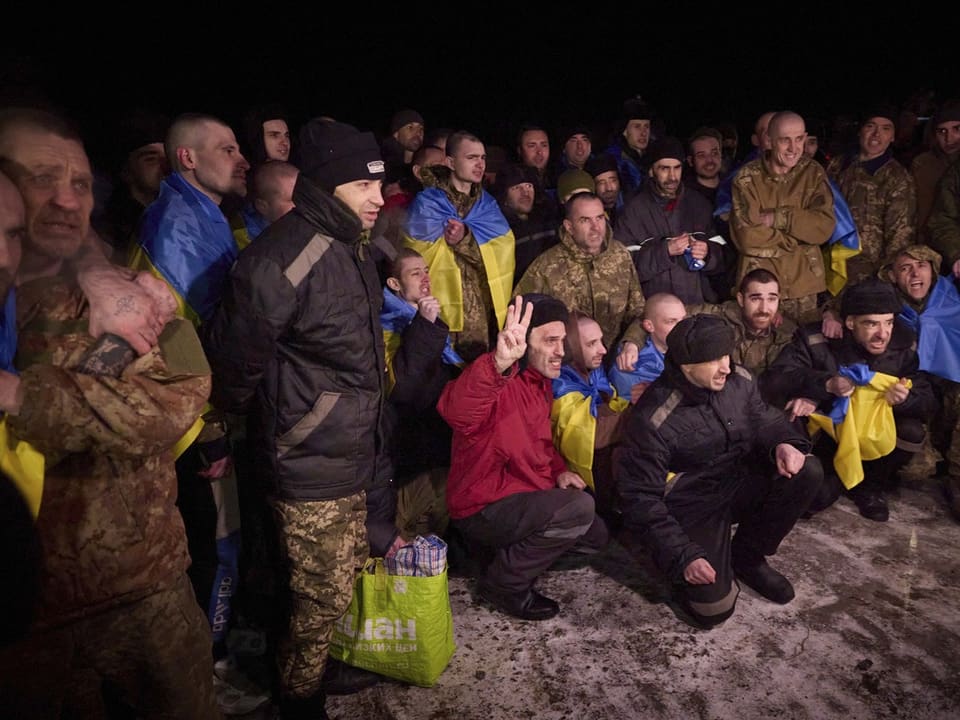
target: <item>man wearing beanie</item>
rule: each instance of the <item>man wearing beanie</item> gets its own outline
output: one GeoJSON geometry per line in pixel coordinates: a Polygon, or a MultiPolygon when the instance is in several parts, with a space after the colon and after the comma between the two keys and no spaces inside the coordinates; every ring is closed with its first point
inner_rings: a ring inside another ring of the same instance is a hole
{"type": "Polygon", "coordinates": [[[922,445],[925,433],[923,424],[936,410],[936,401],[925,373],[919,371],[915,334],[898,316],[903,306],[892,285],[873,277],[844,290],[840,309],[843,320],[843,337],[828,340],[820,331],[820,322],[801,327],[761,379],[764,397],[775,406],[786,408],[792,421],[801,418],[802,425],[813,414],[833,420],[817,437],[815,451],[824,462],[826,478],[811,507],[811,513],[827,508],[845,491],[865,518],[885,522],[890,514],[882,492],[895,484],[896,473],[922,445]],[[872,399],[878,409],[870,423],[846,427],[850,431],[831,436],[831,430],[859,417],[850,410],[855,400],[859,406],[872,399]],[[881,435],[884,409],[893,408],[885,421],[895,423],[895,445],[891,432],[889,446],[881,447],[873,441],[881,435]]]}
{"type": "Polygon", "coordinates": [[[851,210],[859,238],[861,250],[859,254],[846,260],[848,283],[852,284],[875,275],[885,260],[901,248],[913,242],[916,228],[916,195],[912,175],[894,158],[892,148],[898,111],[893,106],[876,106],[863,114],[858,137],[859,146],[856,152],[834,157],[826,167],[827,174],[839,188],[851,210]]]}
{"type": "Polygon", "coordinates": [[[785,111],[774,114],[768,125],[769,149],[761,150],[760,156],[738,170],[732,184],[732,208],[730,216],[730,236],[740,253],[737,283],[748,272],[757,267],[763,267],[779,278],[781,292],[781,312],[800,323],[821,319],[817,304],[817,294],[826,290],[826,275],[821,247],[830,239],[836,225],[833,194],[823,168],[803,153],[806,134],[804,119],[796,113],[785,111]]]}
{"type": "Polygon", "coordinates": [[[605,153],[601,153],[589,159],[584,167],[585,171],[593,177],[595,186],[595,192],[601,199],[611,227],[615,225],[619,213],[624,205],[624,194],[621,189],[621,185],[618,168],[615,158],[605,153]]]}
{"type": "MultiPolygon", "coordinates": [[[[919,368],[928,373],[937,397],[941,399],[941,406],[936,416],[927,420],[927,431],[932,435],[931,442],[947,461],[945,490],[951,512],[960,521],[960,296],[953,278],[939,275],[942,257],[928,246],[914,244],[900,250],[882,272],[896,288],[903,306],[899,315],[918,335],[919,368]]],[[[905,473],[915,466],[915,460],[905,473]]]]}
{"type": "Polygon", "coordinates": [[[281,715],[285,718],[326,718],[322,680],[334,621],[344,613],[352,596],[354,578],[368,554],[365,524],[365,487],[373,478],[384,387],[384,345],[378,318],[382,302],[381,286],[368,246],[369,233],[384,202],[380,191],[385,169],[374,134],[344,124],[316,117],[302,127],[299,140],[301,170],[294,189],[295,208],[268,227],[257,241],[244,250],[230,272],[222,303],[209,326],[205,342],[215,378],[211,400],[228,412],[248,416],[250,437],[278,534],[277,565],[286,571],[288,622],[277,647],[281,715]]]}
{"type": "Polygon", "coordinates": [[[496,200],[514,235],[515,241],[515,260],[514,285],[518,282],[532,261],[558,242],[557,219],[546,205],[536,202],[536,195],[540,192],[535,170],[528,166],[511,163],[501,168],[490,192],[496,200]]]}
{"type": "MultiPolygon", "coordinates": [[[[945,272],[960,278],[960,168],[955,160],[944,173],[938,184],[927,226],[928,236],[928,244],[941,254],[946,264],[945,272]]],[[[944,125],[938,126],[938,137],[942,136],[949,137],[951,123],[947,122],[947,133],[940,133],[944,125]]]]}
{"type": "Polygon", "coordinates": [[[560,145],[562,149],[560,161],[561,170],[576,169],[584,169],[586,163],[592,156],[592,143],[590,130],[584,125],[579,124],[562,129],[560,133],[560,145]]]}
{"type": "Polygon", "coordinates": [[[564,356],[565,323],[569,314],[565,305],[549,295],[518,296],[508,308],[504,329],[497,336],[496,349],[479,357],[444,389],[437,407],[454,432],[446,499],[452,523],[471,544],[492,549],[493,557],[479,579],[477,589],[480,597],[501,612],[527,620],[546,620],[559,613],[559,605],[532,588],[538,576],[575,544],[587,551],[602,548],[608,540],[605,524],[596,516],[594,502],[581,477],[570,470],[553,443],[550,422],[552,380],[559,377],[564,356]]]}
{"type": "Polygon", "coordinates": [[[640,398],[624,431],[623,450],[616,469],[625,528],[637,532],[659,567],[675,585],[677,600],[695,626],[712,627],[732,616],[740,589],[737,579],[774,603],[786,604],[795,597],[791,582],[767,563],[802,513],[822,481],[822,464],[808,453],[812,443],[788,421],[783,412],[764,403],[751,373],[730,361],[735,339],[731,328],[720,318],[700,314],[678,322],[668,335],[664,371],[640,398]],[[739,524],[731,542],[731,526],[739,524]]]}
{"type": "Polygon", "coordinates": [[[682,165],[686,154],[680,141],[670,136],[653,142],[645,156],[650,164],[649,178],[640,191],[626,206],[618,218],[614,234],[631,252],[644,295],[648,297],[660,293],[669,293],[677,296],[687,305],[717,300],[707,276],[724,272],[724,257],[718,245],[706,241],[715,234],[710,202],[698,193],[687,189],[681,181],[682,165]]]}
{"type": "Polygon", "coordinates": [[[619,124],[619,131],[617,136],[604,152],[614,157],[618,163],[620,178],[626,192],[630,194],[637,192],[645,181],[650,162],[644,155],[650,142],[654,139],[652,124],[654,119],[654,113],[649,105],[638,96],[624,102],[619,124]]]}
{"type": "Polygon", "coordinates": [[[423,145],[424,133],[424,119],[417,111],[410,109],[405,109],[397,112],[392,116],[388,130],[389,134],[381,144],[381,151],[384,162],[388,164],[397,163],[408,167],[412,164],[413,154],[423,145]]]}

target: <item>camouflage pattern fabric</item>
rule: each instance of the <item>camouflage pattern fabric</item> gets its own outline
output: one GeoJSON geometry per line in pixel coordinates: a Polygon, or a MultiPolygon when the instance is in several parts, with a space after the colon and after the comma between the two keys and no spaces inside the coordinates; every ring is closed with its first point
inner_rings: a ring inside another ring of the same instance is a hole
{"type": "Polygon", "coordinates": [[[105,682],[115,689],[120,703],[133,711],[130,716],[179,720],[207,720],[220,717],[214,693],[212,647],[209,625],[184,574],[170,587],[140,600],[119,606],[59,628],[36,634],[0,649],[0,703],[4,717],[37,720],[58,720],[62,718],[102,718],[108,716],[102,695],[105,682]]]}
{"type": "Polygon", "coordinates": [[[416,536],[431,533],[443,536],[446,532],[449,522],[449,517],[446,506],[446,483],[449,467],[440,467],[425,471],[408,480],[399,487],[397,494],[396,525],[405,541],[412,541],[416,536]]]}
{"type": "Polygon", "coordinates": [[[860,254],[847,260],[848,284],[854,284],[875,274],[883,262],[896,252],[914,241],[916,224],[916,193],[913,178],[905,168],[892,158],[871,176],[856,159],[843,168],[844,157],[836,157],[828,164],[827,173],[836,182],[848,204],[856,224],[861,246],[860,254]]]}
{"type": "Polygon", "coordinates": [[[821,309],[818,305],[818,298],[817,293],[805,296],[787,299],[781,298],[779,307],[781,315],[791,320],[798,325],[803,325],[812,322],[819,322],[822,318],[822,313],[821,309]]]}
{"type": "Polygon", "coordinates": [[[627,340],[643,346],[642,316],[645,302],[635,267],[629,253],[623,245],[612,237],[609,225],[601,253],[591,256],[577,246],[566,228],[561,228],[561,241],[532,262],[515,289],[513,294],[546,293],[559,299],[572,310],[577,309],[591,316],[602,327],[603,343],[614,354],[619,343],[627,340]]]}
{"type": "Polygon", "coordinates": [[[929,237],[927,223],[935,201],[937,188],[939,181],[951,163],[951,159],[937,149],[918,154],[911,162],[910,171],[914,180],[917,202],[917,238],[919,242],[929,242],[929,237]]]}
{"type": "Polygon", "coordinates": [[[334,623],[347,610],[352,596],[355,576],[362,568],[368,556],[366,529],[366,500],[364,491],[343,498],[327,501],[292,502],[272,500],[287,583],[288,621],[286,632],[278,642],[277,657],[282,693],[289,698],[310,699],[319,692],[334,623]]]}
{"type": "Polygon", "coordinates": [[[956,162],[946,171],[939,184],[936,198],[928,222],[929,244],[940,253],[949,268],[960,258],[960,162],[956,162]]]}
{"type": "Polygon", "coordinates": [[[786,316],[778,327],[772,327],[768,333],[762,336],[751,333],[744,323],[741,309],[737,301],[728,301],[719,305],[715,304],[693,305],[687,307],[688,316],[705,313],[721,317],[734,329],[735,337],[734,351],[731,358],[735,363],[744,367],[755,375],[759,375],[770,366],[785,346],[791,342],[796,326],[795,322],[786,316]]]}

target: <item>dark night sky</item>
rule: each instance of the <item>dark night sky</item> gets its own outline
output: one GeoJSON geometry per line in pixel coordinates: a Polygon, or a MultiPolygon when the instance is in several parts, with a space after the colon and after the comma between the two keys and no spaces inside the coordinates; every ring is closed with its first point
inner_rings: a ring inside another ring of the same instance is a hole
{"type": "Polygon", "coordinates": [[[745,133],[760,112],[788,108],[822,119],[856,111],[883,98],[898,103],[920,88],[934,90],[938,99],[959,95],[955,44],[942,39],[956,25],[958,17],[903,18],[870,4],[868,12],[831,10],[829,23],[821,20],[809,2],[787,12],[767,2],[765,14],[737,17],[719,12],[676,11],[673,17],[642,15],[634,3],[606,18],[589,15],[590,6],[577,7],[565,14],[515,6],[504,15],[476,6],[483,18],[409,5],[409,14],[368,14],[335,22],[320,16],[285,21],[281,11],[244,18],[244,27],[235,19],[168,18],[131,24],[129,30],[83,44],[72,22],[33,31],[27,23],[0,50],[0,86],[5,100],[40,94],[62,108],[84,129],[93,154],[108,146],[119,111],[140,104],[174,115],[186,110],[212,112],[235,125],[244,109],[270,100],[285,104],[296,123],[321,113],[381,133],[393,111],[406,106],[420,110],[429,126],[468,127],[489,142],[512,146],[517,125],[530,118],[551,129],[573,122],[585,122],[601,129],[616,117],[623,99],[639,93],[662,113],[669,131],[682,137],[703,122],[735,121],[745,133]],[[252,39],[250,30],[259,24],[276,38],[252,39]],[[171,52],[169,38],[178,38],[184,50],[171,52]]]}

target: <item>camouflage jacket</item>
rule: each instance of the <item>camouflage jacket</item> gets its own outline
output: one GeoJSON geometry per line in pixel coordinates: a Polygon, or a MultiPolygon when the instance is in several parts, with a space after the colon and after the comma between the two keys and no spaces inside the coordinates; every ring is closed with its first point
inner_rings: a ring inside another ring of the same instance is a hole
{"type": "Polygon", "coordinates": [[[156,348],[129,364],[119,377],[93,376],[72,370],[95,340],[87,334],[88,305],[78,288],[59,278],[41,278],[17,288],[19,345],[17,359],[24,400],[18,415],[7,418],[12,433],[45,454],[47,466],[37,526],[44,552],[40,597],[35,619],[40,627],[53,626],[137,600],[169,587],[183,575],[189,563],[184,527],[175,505],[177,490],[172,448],[201,414],[210,392],[210,372],[193,325],[177,318],[166,327],[156,348]]]}
{"type": "Polygon", "coordinates": [[[943,153],[938,148],[917,155],[910,164],[910,171],[914,180],[917,202],[917,229],[919,242],[928,242],[929,238],[927,227],[929,217],[934,205],[938,183],[950,165],[953,158],[943,153]]]}
{"type": "Polygon", "coordinates": [[[856,225],[861,245],[861,253],[847,261],[850,282],[857,282],[864,277],[874,275],[884,261],[892,254],[914,241],[916,225],[916,194],[913,178],[906,169],[891,157],[871,175],[856,158],[841,156],[833,159],[827,167],[827,173],[837,184],[849,206],[856,225]]]}
{"type": "Polygon", "coordinates": [[[756,376],[762,375],[776,359],[782,349],[791,342],[796,329],[795,323],[784,316],[780,325],[772,328],[767,335],[760,336],[752,333],[743,322],[742,310],[734,299],[721,304],[708,304],[687,306],[688,316],[705,313],[721,317],[734,329],[735,337],[734,351],[730,358],[736,363],[746,368],[756,376]]]}
{"type": "Polygon", "coordinates": [[[949,269],[960,257],[960,161],[953,164],[944,174],[939,184],[936,199],[928,221],[929,245],[942,255],[945,262],[945,269],[949,269]]]}
{"type": "Polygon", "coordinates": [[[629,253],[623,245],[612,237],[612,232],[608,227],[606,240],[600,254],[592,256],[577,247],[569,233],[562,227],[560,244],[548,250],[533,261],[514,290],[514,295],[533,292],[549,294],[561,300],[571,309],[578,309],[594,318],[601,327],[605,346],[613,352],[621,341],[635,342],[639,347],[643,345],[642,315],[645,302],[634,265],[629,253]]]}
{"type": "Polygon", "coordinates": [[[832,194],[824,171],[816,161],[804,156],[793,169],[782,175],[772,174],[765,157],[750,161],[738,170],[732,184],[732,207],[730,219],[730,235],[740,254],[737,283],[751,270],[761,267],[774,273],[779,278],[782,299],[800,298],[826,290],[825,273],[821,247],[830,238],[835,226],[832,194]],[[774,212],[773,227],[767,227],[761,220],[761,212],[774,212]]]}

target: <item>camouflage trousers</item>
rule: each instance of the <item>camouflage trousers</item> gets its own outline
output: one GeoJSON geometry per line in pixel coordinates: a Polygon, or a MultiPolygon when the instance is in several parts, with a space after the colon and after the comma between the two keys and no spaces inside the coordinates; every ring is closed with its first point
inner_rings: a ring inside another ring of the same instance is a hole
{"type": "Polygon", "coordinates": [[[185,574],[174,587],[65,626],[31,635],[0,650],[0,705],[3,717],[37,720],[68,718],[86,719],[135,716],[141,718],[179,720],[207,720],[220,717],[214,694],[211,630],[185,574]]]}
{"type": "Polygon", "coordinates": [[[412,541],[418,535],[433,533],[442,536],[446,533],[449,522],[445,496],[447,478],[450,467],[441,467],[425,471],[408,480],[400,486],[397,496],[396,525],[405,541],[412,541]]]}
{"type": "Polygon", "coordinates": [[[355,577],[369,556],[365,524],[366,514],[365,493],[361,491],[348,497],[326,501],[271,501],[275,517],[286,585],[287,621],[285,632],[278,642],[277,661],[282,695],[294,699],[308,699],[319,692],[334,624],[346,610],[352,597],[355,577]]]}

